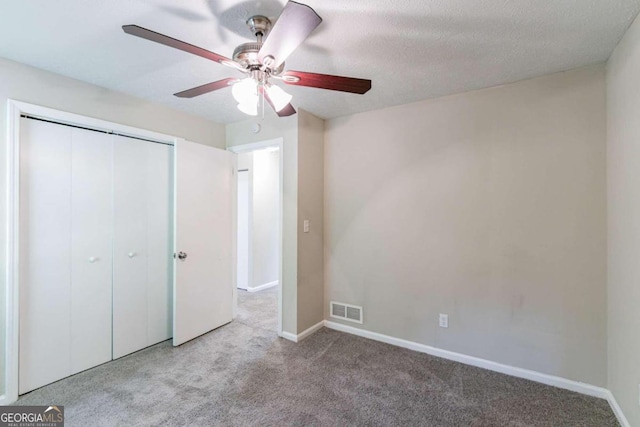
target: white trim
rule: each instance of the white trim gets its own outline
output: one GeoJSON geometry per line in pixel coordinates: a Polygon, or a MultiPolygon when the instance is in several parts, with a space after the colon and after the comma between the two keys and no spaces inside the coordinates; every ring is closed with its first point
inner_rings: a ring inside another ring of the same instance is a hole
{"type": "Polygon", "coordinates": [[[20,142],[19,138],[20,126],[20,115],[23,111],[22,106],[8,99],[7,109],[7,220],[6,274],[5,291],[5,322],[6,326],[5,347],[5,379],[3,400],[4,404],[15,402],[18,398],[18,381],[19,369],[18,360],[19,338],[19,270],[18,266],[19,244],[19,206],[20,142]]]}
{"type": "Polygon", "coordinates": [[[237,182],[238,175],[237,170],[237,156],[233,156],[232,163],[232,170],[233,180],[235,185],[232,185],[232,238],[231,240],[233,265],[232,272],[232,278],[231,282],[232,286],[232,319],[236,319],[238,311],[238,299],[237,294],[238,290],[237,265],[238,261],[237,254],[237,230],[238,226],[237,221],[238,212],[237,214],[238,196],[237,191],[238,187],[237,182]]]}
{"type": "Polygon", "coordinates": [[[175,143],[176,136],[174,136],[134,127],[76,114],[10,99],[8,101],[9,110],[13,110],[18,113],[18,121],[20,114],[25,114],[33,117],[56,121],[63,124],[78,125],[89,128],[106,132],[114,132],[118,134],[144,138],[172,145],[175,143]]]}
{"type": "Polygon", "coordinates": [[[8,99],[7,106],[7,229],[6,283],[5,322],[6,326],[5,347],[5,394],[1,397],[0,404],[6,404],[14,402],[18,399],[19,362],[19,219],[20,129],[20,118],[22,114],[66,124],[74,125],[131,136],[138,137],[174,145],[179,138],[160,133],[62,111],[14,100],[8,99]]]}
{"type": "Polygon", "coordinates": [[[325,326],[326,321],[321,321],[297,335],[287,332],[283,332],[281,336],[286,339],[297,343],[303,340],[319,330],[320,329],[325,326]]]}
{"type": "Polygon", "coordinates": [[[322,321],[310,327],[301,333],[297,335],[297,342],[299,342],[316,332],[323,327],[325,322],[323,321],[322,321]]]}
{"type": "MultiPolygon", "coordinates": [[[[253,151],[270,147],[279,147],[279,183],[280,199],[279,214],[280,222],[279,226],[280,230],[280,236],[279,249],[280,253],[279,278],[278,283],[282,283],[283,273],[284,253],[283,249],[284,243],[284,139],[281,137],[273,139],[257,142],[227,147],[227,150],[237,154],[247,152],[253,151]]],[[[287,332],[283,332],[283,286],[279,286],[278,291],[278,321],[277,332],[278,336],[294,341],[295,335],[287,332]]],[[[250,250],[250,260],[251,258],[251,248],[250,250]]],[[[237,172],[235,175],[237,181],[237,172]]],[[[250,281],[252,276],[250,274],[250,281]]]]}
{"type": "Polygon", "coordinates": [[[324,325],[328,328],[347,333],[397,346],[466,364],[517,377],[522,378],[599,398],[607,399],[610,393],[607,389],[584,383],[534,371],[503,364],[426,345],[377,333],[347,325],[325,320],[324,325]]]}
{"type": "Polygon", "coordinates": [[[618,421],[622,427],[631,427],[630,423],[625,416],[621,408],[618,404],[613,393],[609,390],[607,390],[607,396],[606,398],[608,402],[618,421]]]}
{"type": "MultiPolygon", "coordinates": [[[[177,260],[175,257],[178,251],[177,246],[177,206],[178,201],[177,186],[177,176],[178,154],[178,150],[174,149],[172,166],[172,212],[172,252],[174,255],[172,258],[172,282],[173,286],[171,288],[172,295],[171,312],[172,323],[171,328],[172,336],[171,338],[173,347],[175,345],[173,339],[177,328],[176,319],[177,303],[176,305],[177,285],[177,260]]],[[[181,144],[186,141],[184,138],[175,138],[175,145],[176,148],[181,144]]],[[[233,306],[232,308],[232,315],[233,313],[233,306]]]]}
{"type": "Polygon", "coordinates": [[[258,292],[269,288],[274,287],[279,285],[279,280],[278,280],[271,282],[267,283],[254,287],[248,287],[247,290],[249,292],[258,292]]]}
{"type": "Polygon", "coordinates": [[[8,405],[14,401],[9,400],[5,394],[2,395],[0,395],[0,406],[4,406],[8,405]]]}
{"type": "Polygon", "coordinates": [[[246,144],[227,147],[227,150],[236,153],[236,154],[250,152],[266,148],[273,147],[278,147],[282,149],[283,142],[283,138],[280,137],[278,138],[251,143],[246,144]]]}
{"type": "Polygon", "coordinates": [[[279,335],[283,338],[293,342],[297,342],[297,335],[294,334],[289,332],[283,331],[281,331],[283,332],[279,335]]]}

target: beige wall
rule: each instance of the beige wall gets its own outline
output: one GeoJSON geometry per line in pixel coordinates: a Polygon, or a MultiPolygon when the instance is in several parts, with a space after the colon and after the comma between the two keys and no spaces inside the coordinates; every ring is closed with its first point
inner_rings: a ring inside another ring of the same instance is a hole
{"type": "Polygon", "coordinates": [[[297,328],[297,237],[298,159],[298,132],[297,115],[284,118],[270,116],[264,119],[251,119],[226,126],[226,142],[228,147],[241,145],[279,138],[283,138],[283,230],[283,249],[282,258],[283,262],[282,281],[283,304],[282,309],[282,321],[283,331],[296,334],[297,328]],[[251,130],[252,123],[259,123],[261,127],[260,133],[254,134],[251,130]]]}
{"type": "MultiPolygon", "coordinates": [[[[0,197],[2,201],[0,212],[0,242],[0,259],[6,260],[6,232],[7,210],[4,202],[7,196],[6,168],[7,100],[11,99],[96,118],[185,138],[192,141],[224,148],[224,126],[204,119],[188,115],[182,112],[89,84],[7,60],[0,58],[0,147],[0,197]]],[[[3,260],[0,267],[0,316],[3,320],[0,329],[0,395],[3,394],[4,381],[5,325],[4,319],[6,266],[3,260]]]]}
{"type": "Polygon", "coordinates": [[[298,121],[298,243],[298,308],[297,331],[300,333],[324,319],[323,307],[324,295],[323,246],[323,227],[324,223],[323,210],[323,143],[324,121],[303,110],[298,110],[298,121]],[[303,220],[309,220],[310,227],[308,233],[303,232],[303,220]]]}
{"type": "Polygon", "coordinates": [[[502,363],[601,386],[606,386],[606,303],[605,83],[603,66],[595,66],[493,88],[330,120],[325,123],[325,311],[330,300],[364,306],[364,329],[502,363]],[[449,329],[438,328],[438,313],[449,314],[449,329]]]}
{"type": "Polygon", "coordinates": [[[640,426],[639,385],[640,381],[640,167],[640,20],[638,17],[610,58],[607,68],[607,87],[608,133],[607,137],[608,205],[608,363],[609,387],[632,426],[640,426]]]}

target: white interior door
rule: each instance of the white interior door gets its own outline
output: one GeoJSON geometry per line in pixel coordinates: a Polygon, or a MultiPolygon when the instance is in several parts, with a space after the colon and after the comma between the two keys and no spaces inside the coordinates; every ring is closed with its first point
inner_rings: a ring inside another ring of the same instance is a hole
{"type": "Polygon", "coordinates": [[[249,171],[238,171],[237,182],[237,271],[236,275],[237,279],[237,287],[244,290],[248,289],[249,277],[249,175],[249,171]]]}
{"type": "Polygon", "coordinates": [[[233,154],[226,151],[186,141],[177,141],[175,148],[175,246],[176,250],[174,291],[173,344],[179,345],[231,321],[232,315],[233,270],[235,266],[232,241],[234,229],[232,204],[235,184],[233,178],[233,154]]]}

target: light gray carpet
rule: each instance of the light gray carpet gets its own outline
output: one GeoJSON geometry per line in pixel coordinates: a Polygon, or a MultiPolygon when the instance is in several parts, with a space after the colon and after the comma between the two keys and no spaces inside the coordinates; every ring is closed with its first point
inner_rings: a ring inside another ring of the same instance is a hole
{"type": "Polygon", "coordinates": [[[276,336],[276,290],[255,294],[239,293],[239,318],[230,324],[177,348],[166,342],[42,388],[21,398],[19,404],[65,404],[67,426],[143,426],[147,425],[200,426],[440,426],[618,426],[606,401],[461,364],[326,329],[323,329],[297,345],[276,336]]]}
{"type": "Polygon", "coordinates": [[[277,307],[278,287],[272,287],[256,293],[251,293],[246,291],[238,290],[238,309],[235,321],[254,327],[277,333],[277,307]]]}

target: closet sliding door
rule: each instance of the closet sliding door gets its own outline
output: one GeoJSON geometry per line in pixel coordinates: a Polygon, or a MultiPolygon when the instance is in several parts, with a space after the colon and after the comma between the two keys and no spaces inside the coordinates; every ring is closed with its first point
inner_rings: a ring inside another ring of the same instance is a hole
{"type": "MultiPolygon", "coordinates": [[[[29,118],[20,120],[20,147],[19,296],[19,395],[71,375],[171,338],[173,333],[173,194],[174,146],[115,135],[29,118]]],[[[207,264],[217,261],[213,258],[202,261],[207,264]]]]}
{"type": "Polygon", "coordinates": [[[113,359],[118,358],[164,340],[171,338],[171,271],[170,252],[171,202],[170,198],[171,180],[171,146],[118,136],[114,140],[114,217],[113,270],[113,359]]]}
{"type": "Polygon", "coordinates": [[[113,144],[111,135],[80,129],[72,129],[71,174],[71,319],[71,374],[77,373],[111,360],[111,349],[112,327],[111,317],[112,307],[112,192],[113,144]]]}
{"type": "Polygon", "coordinates": [[[21,394],[70,375],[71,313],[69,309],[71,294],[70,280],[71,244],[69,237],[71,233],[71,129],[22,118],[21,122],[20,209],[20,306],[19,393],[21,394]]]}
{"type": "Polygon", "coordinates": [[[20,231],[20,304],[19,393],[24,393],[111,359],[111,235],[112,141],[109,135],[23,118],[21,122],[20,231]]]}

